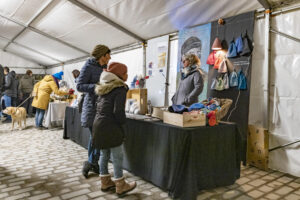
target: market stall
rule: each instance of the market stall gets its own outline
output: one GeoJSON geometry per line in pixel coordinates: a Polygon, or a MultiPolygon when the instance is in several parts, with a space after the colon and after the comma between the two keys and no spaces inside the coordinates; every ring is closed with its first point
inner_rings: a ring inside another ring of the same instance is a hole
{"type": "MultiPolygon", "coordinates": [[[[125,134],[123,167],[134,174],[160,187],[169,192],[170,196],[174,198],[194,199],[200,190],[233,184],[240,175],[241,147],[241,136],[235,123],[220,124],[213,127],[205,126],[186,128],[166,124],[161,121],[153,121],[148,118],[143,120],[139,119],[127,118],[125,134]]],[[[69,138],[85,148],[87,147],[89,136],[88,130],[80,126],[80,115],[77,108],[67,107],[65,116],[64,139],[69,138]]]]}

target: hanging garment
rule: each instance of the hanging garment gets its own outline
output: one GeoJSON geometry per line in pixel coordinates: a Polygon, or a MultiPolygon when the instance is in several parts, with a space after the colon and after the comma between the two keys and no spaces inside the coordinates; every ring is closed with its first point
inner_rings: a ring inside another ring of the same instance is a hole
{"type": "Polygon", "coordinates": [[[247,90],[247,80],[242,70],[240,70],[238,74],[238,89],[241,90],[247,90]]]}
{"type": "Polygon", "coordinates": [[[235,70],[231,72],[229,78],[229,83],[230,87],[234,87],[238,86],[238,76],[235,70]]]}
{"type": "Polygon", "coordinates": [[[229,82],[228,73],[225,73],[223,77],[224,90],[225,89],[229,89],[229,82]]]}
{"type": "Polygon", "coordinates": [[[246,34],[243,38],[243,49],[241,54],[239,54],[243,56],[247,56],[251,55],[253,47],[252,49],[252,43],[250,39],[248,37],[246,32],[246,34]]]}
{"type": "Polygon", "coordinates": [[[211,85],[211,90],[215,90],[216,88],[216,87],[218,80],[215,78],[214,78],[211,85]]]}
{"type": "Polygon", "coordinates": [[[228,69],[227,71],[227,63],[226,59],[223,59],[223,60],[220,65],[218,71],[220,73],[227,73],[228,69]]]}
{"type": "Polygon", "coordinates": [[[216,51],[212,51],[209,55],[207,61],[205,62],[209,65],[214,65],[215,63],[215,57],[216,51]]]}
{"type": "Polygon", "coordinates": [[[243,50],[243,41],[241,36],[239,36],[235,41],[236,50],[239,55],[243,50]]]}
{"type": "Polygon", "coordinates": [[[217,79],[216,90],[220,91],[224,90],[224,84],[222,76],[221,76],[217,79]]]}
{"type": "Polygon", "coordinates": [[[227,56],[228,58],[232,58],[237,57],[237,49],[234,41],[231,41],[230,45],[229,46],[228,53],[227,51],[227,56]]]}

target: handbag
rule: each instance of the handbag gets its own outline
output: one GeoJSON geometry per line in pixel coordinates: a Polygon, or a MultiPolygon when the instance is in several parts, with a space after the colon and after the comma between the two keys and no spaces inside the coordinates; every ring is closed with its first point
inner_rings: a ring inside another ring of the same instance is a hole
{"type": "Polygon", "coordinates": [[[229,82],[228,73],[225,73],[223,77],[224,90],[225,89],[229,89],[229,82]]]}
{"type": "Polygon", "coordinates": [[[82,97],[79,99],[78,106],[79,113],[82,113],[82,109],[85,96],[85,94],[82,94],[82,97]]]}

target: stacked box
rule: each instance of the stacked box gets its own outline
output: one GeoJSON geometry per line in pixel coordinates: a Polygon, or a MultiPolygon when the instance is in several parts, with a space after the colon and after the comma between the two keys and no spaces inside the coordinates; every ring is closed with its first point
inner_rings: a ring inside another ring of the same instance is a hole
{"type": "Polygon", "coordinates": [[[249,125],[248,128],[247,149],[247,163],[256,167],[260,169],[267,170],[268,170],[268,164],[269,144],[269,134],[267,130],[263,128],[257,127],[253,125],[249,125]]]}

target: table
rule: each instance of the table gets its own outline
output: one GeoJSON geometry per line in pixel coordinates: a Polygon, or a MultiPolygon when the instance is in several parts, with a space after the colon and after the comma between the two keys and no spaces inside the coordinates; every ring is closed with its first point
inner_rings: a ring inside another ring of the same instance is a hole
{"type": "MultiPolygon", "coordinates": [[[[143,121],[131,119],[127,119],[124,147],[124,155],[123,168],[163,189],[169,191],[169,195],[173,198],[187,199],[191,200],[195,199],[200,190],[229,185],[233,184],[240,176],[241,146],[241,137],[236,124],[223,124],[213,127],[204,127],[182,128],[158,122],[143,121]]],[[[82,129],[76,132],[79,128],[76,121],[79,115],[78,110],[67,107],[66,112],[64,138],[69,137],[77,143],[82,144],[86,146],[89,134],[87,129],[82,129]],[[82,131],[80,136],[73,136],[82,131]],[[73,120],[73,123],[66,122],[73,120]]]]}
{"type": "Polygon", "coordinates": [[[55,126],[61,126],[63,125],[63,121],[65,117],[65,111],[66,107],[70,104],[67,102],[50,102],[48,106],[47,113],[46,111],[45,118],[45,127],[49,127],[48,128],[55,126]]]}

